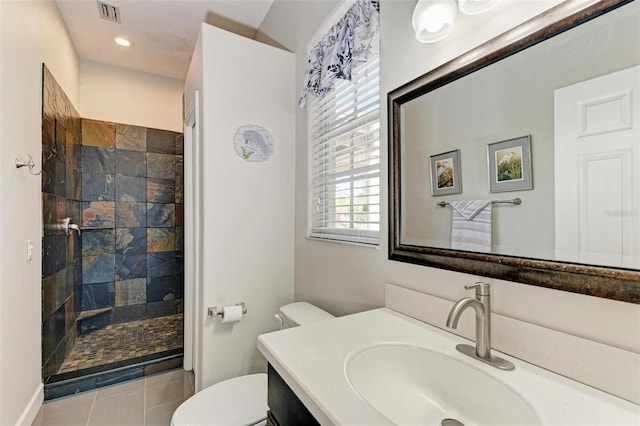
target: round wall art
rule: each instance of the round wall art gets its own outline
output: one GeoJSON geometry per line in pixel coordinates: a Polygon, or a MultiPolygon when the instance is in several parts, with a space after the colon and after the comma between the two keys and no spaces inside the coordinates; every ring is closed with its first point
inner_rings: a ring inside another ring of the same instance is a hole
{"type": "Polygon", "coordinates": [[[245,160],[255,162],[265,161],[269,159],[273,152],[273,140],[269,132],[265,129],[259,126],[253,125],[245,125],[238,128],[234,138],[234,143],[235,149],[238,155],[245,160]]]}

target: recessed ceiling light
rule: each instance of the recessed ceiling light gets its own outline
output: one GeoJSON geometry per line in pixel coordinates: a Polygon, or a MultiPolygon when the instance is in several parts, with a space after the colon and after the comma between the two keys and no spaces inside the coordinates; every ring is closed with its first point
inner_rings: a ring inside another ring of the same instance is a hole
{"type": "Polygon", "coordinates": [[[114,39],[115,43],[116,43],[121,46],[128,47],[129,47],[133,44],[128,40],[127,39],[120,37],[118,37],[114,39]]]}

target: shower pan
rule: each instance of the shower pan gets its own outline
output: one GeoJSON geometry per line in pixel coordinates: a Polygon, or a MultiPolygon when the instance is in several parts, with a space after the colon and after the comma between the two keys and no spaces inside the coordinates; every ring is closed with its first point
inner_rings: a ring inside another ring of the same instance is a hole
{"type": "Polygon", "coordinates": [[[183,135],[177,132],[81,118],[47,68],[43,66],[42,155],[43,252],[42,257],[42,370],[46,400],[95,388],[181,366],[183,357],[183,135]]]}

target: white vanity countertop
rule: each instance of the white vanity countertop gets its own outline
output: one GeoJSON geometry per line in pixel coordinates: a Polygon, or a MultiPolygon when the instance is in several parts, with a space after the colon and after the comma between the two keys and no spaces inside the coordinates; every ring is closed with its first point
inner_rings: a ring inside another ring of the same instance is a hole
{"type": "Polygon", "coordinates": [[[384,425],[392,423],[375,410],[356,393],[350,385],[345,374],[345,363],[349,356],[365,348],[385,343],[401,343],[419,346],[445,354],[485,372],[513,388],[532,406],[538,415],[542,425],[583,426],[590,425],[599,426],[640,425],[640,406],[500,353],[496,353],[514,363],[517,368],[513,371],[502,371],[466,356],[456,351],[456,344],[469,341],[386,308],[380,308],[369,311],[261,335],[258,339],[258,348],[314,416],[322,425],[384,425]]]}

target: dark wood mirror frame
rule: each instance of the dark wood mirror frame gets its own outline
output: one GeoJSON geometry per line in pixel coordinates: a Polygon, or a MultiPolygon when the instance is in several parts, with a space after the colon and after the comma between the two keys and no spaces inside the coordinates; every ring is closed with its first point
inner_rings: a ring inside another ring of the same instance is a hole
{"type": "Polygon", "coordinates": [[[389,259],[483,276],[632,303],[640,304],[640,270],[606,267],[454,250],[403,244],[400,240],[401,231],[400,154],[401,146],[400,111],[403,104],[420,96],[574,27],[635,0],[569,0],[402,86],[388,93],[389,153],[389,173],[391,180],[389,187],[389,259]]]}

